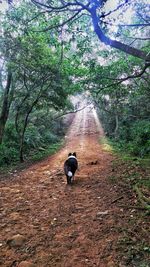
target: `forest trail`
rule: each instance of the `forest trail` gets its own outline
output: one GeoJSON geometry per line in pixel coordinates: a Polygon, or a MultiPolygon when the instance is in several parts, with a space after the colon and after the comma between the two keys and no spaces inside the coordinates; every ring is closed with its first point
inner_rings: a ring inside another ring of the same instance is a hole
{"type": "Polygon", "coordinates": [[[104,135],[103,131],[94,109],[89,106],[79,112],[77,112],[68,133],[65,146],[56,154],[38,163],[19,173],[13,173],[11,179],[5,179],[0,182],[1,188],[1,210],[0,262],[0,266],[4,267],[23,266],[31,266],[18,264],[25,260],[33,263],[38,267],[102,267],[112,267],[123,266],[117,264],[117,259],[116,248],[119,236],[118,229],[122,227],[123,210],[117,207],[112,203],[118,196],[116,186],[110,183],[109,177],[112,171],[112,163],[113,157],[111,153],[105,151],[99,141],[104,135]],[[69,152],[73,152],[76,151],[79,163],[79,170],[76,172],[74,185],[70,186],[66,185],[66,179],[63,172],[63,165],[69,152]],[[20,234],[23,239],[19,245],[16,244],[17,241],[11,240],[15,234],[20,234]]]}

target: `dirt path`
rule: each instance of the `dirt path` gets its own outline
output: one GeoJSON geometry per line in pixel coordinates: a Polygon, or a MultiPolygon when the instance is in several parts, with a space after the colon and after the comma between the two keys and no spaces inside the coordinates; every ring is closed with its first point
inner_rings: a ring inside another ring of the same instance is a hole
{"type": "Polygon", "coordinates": [[[95,111],[89,107],[77,113],[75,117],[67,137],[65,147],[57,154],[39,163],[20,173],[13,174],[10,180],[1,181],[1,213],[0,217],[1,221],[0,251],[0,266],[7,267],[17,266],[22,261],[28,261],[33,263],[39,267],[51,267],[55,266],[60,267],[113,267],[122,266],[117,264],[116,247],[119,235],[118,228],[121,227],[123,214],[122,210],[111,204],[113,200],[117,198],[117,193],[114,186],[109,181],[108,177],[111,172],[112,154],[103,151],[98,138],[103,136],[103,131],[99,122],[95,111]],[[76,151],[79,162],[79,170],[76,174],[76,179],[73,186],[67,186],[65,177],[63,173],[63,165],[68,153],[76,151]],[[16,246],[15,241],[9,240],[16,234],[22,235],[25,239],[21,241],[21,245],[16,246]]]}

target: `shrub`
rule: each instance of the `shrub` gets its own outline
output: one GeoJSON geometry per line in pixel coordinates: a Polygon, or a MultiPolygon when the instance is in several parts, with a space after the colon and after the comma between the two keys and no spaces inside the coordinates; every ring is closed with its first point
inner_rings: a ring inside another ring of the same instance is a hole
{"type": "Polygon", "coordinates": [[[143,157],[149,155],[150,153],[150,122],[146,121],[147,120],[144,120],[140,121],[132,122],[132,124],[124,125],[122,127],[120,126],[118,139],[116,144],[118,148],[122,150],[122,149],[130,153],[135,156],[143,157]]]}
{"type": "Polygon", "coordinates": [[[133,124],[130,130],[131,141],[129,143],[129,147],[133,154],[143,157],[144,156],[150,154],[150,122],[143,120],[142,121],[138,121],[134,123],[133,124]]]}
{"type": "Polygon", "coordinates": [[[7,165],[11,164],[10,163],[18,161],[19,157],[19,150],[14,147],[8,146],[9,145],[4,143],[0,145],[0,166],[7,165]]]}

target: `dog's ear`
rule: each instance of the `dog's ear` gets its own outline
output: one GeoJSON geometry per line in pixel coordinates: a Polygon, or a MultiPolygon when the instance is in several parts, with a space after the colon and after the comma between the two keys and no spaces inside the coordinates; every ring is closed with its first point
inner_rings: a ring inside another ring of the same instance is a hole
{"type": "Polygon", "coordinates": [[[76,152],[74,152],[73,155],[74,156],[76,157],[76,152]]]}
{"type": "Polygon", "coordinates": [[[68,157],[72,155],[70,152],[68,155],[68,157]]]}

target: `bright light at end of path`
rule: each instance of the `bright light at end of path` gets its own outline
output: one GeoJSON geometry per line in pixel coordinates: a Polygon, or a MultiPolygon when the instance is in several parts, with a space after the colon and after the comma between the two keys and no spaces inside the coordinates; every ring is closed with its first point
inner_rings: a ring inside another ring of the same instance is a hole
{"type": "Polygon", "coordinates": [[[97,128],[98,131],[101,137],[100,138],[100,142],[104,151],[111,152],[113,149],[108,142],[107,137],[106,139],[104,131],[100,122],[96,111],[94,107],[93,110],[92,108],[93,114],[97,128]]]}
{"type": "Polygon", "coordinates": [[[96,111],[94,107],[92,110],[93,111],[93,115],[95,120],[95,123],[97,127],[97,129],[100,134],[100,135],[104,136],[104,132],[100,122],[96,111]]]}

